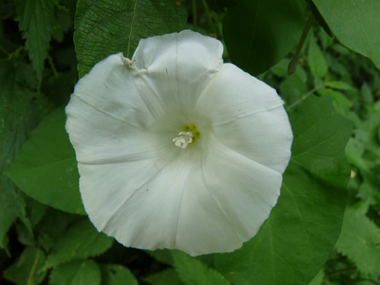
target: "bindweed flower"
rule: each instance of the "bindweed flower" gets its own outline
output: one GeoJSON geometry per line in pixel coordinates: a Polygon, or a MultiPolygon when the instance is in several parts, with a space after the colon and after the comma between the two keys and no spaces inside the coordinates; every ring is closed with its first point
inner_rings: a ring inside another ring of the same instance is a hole
{"type": "Polygon", "coordinates": [[[125,246],[152,250],[165,248],[182,250],[193,256],[216,252],[231,252],[253,237],[268,217],[280,194],[283,173],[289,161],[291,153],[292,133],[288,117],[283,107],[283,102],[274,89],[231,64],[222,64],[223,45],[217,40],[188,30],[141,40],[131,60],[124,57],[122,53],[111,55],[95,65],[91,71],[78,82],[66,109],[67,119],[66,128],[76,152],[80,177],[80,190],[85,209],[90,219],[97,229],[115,238],[125,246]]]}

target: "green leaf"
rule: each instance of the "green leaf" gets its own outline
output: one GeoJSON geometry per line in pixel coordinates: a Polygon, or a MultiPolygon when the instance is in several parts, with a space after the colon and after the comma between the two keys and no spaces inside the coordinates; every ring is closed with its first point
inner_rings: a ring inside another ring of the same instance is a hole
{"type": "Polygon", "coordinates": [[[170,0],[107,0],[103,1],[97,0],[79,0],[77,6],[75,25],[74,41],[78,60],[78,72],[80,77],[89,72],[93,65],[110,55],[119,52],[123,52],[126,57],[131,58],[140,38],[142,38],[169,33],[176,32],[184,29],[187,17],[185,5],[176,6],[176,1],[170,0]]]}
{"type": "MultiPolygon", "coordinates": [[[[44,116],[49,108],[49,105],[42,95],[32,91],[35,86],[33,71],[28,65],[21,63],[14,65],[10,60],[0,60],[0,154],[0,239],[1,241],[11,225],[18,217],[25,223],[30,224],[26,217],[25,205],[25,201],[18,193],[15,185],[6,177],[1,173],[10,165],[21,146],[26,140],[33,128],[36,127],[42,116],[44,116]]],[[[32,231],[31,226],[28,224],[28,230],[32,231]]]]}
{"type": "Polygon", "coordinates": [[[324,77],[327,73],[328,70],[326,62],[321,50],[320,49],[315,40],[311,40],[310,42],[308,54],[308,60],[310,69],[312,73],[315,77],[320,78],[324,77]]]}
{"type": "Polygon", "coordinates": [[[47,258],[46,267],[47,268],[53,267],[62,263],[77,259],[93,257],[101,254],[111,247],[114,238],[109,237],[102,233],[98,232],[88,219],[76,224],[61,237],[56,244],[51,253],[47,258]]]}
{"type": "Polygon", "coordinates": [[[29,58],[31,59],[34,69],[37,73],[37,77],[40,82],[42,79],[42,72],[44,68],[44,61],[47,56],[47,51],[49,47],[51,25],[49,25],[53,14],[54,2],[50,0],[18,0],[18,5],[17,9],[20,29],[23,33],[23,38],[26,39],[26,48],[29,52],[29,58]]]}
{"type": "Polygon", "coordinates": [[[180,279],[177,272],[173,269],[167,269],[169,270],[162,271],[153,275],[148,276],[145,280],[151,284],[154,285],[168,285],[166,284],[175,285],[182,285],[184,284],[180,279]]]}
{"type": "Polygon", "coordinates": [[[370,88],[367,83],[364,82],[361,87],[361,94],[364,101],[365,102],[371,104],[369,103],[373,103],[374,99],[373,100],[373,95],[370,88]]]}
{"type": "Polygon", "coordinates": [[[216,268],[234,284],[287,285],[308,284],[317,273],[327,259],[336,242],[341,228],[347,196],[346,186],[349,178],[350,170],[345,158],[344,148],[351,133],[352,123],[337,113],[332,106],[332,100],[330,96],[320,97],[310,97],[304,101],[299,108],[289,114],[294,136],[291,161],[284,175],[283,184],[278,202],[267,220],[261,227],[257,235],[248,242],[240,249],[228,254],[219,254],[214,256],[216,268]]]}
{"type": "Polygon", "coordinates": [[[349,1],[343,0],[336,0],[332,1],[328,0],[313,0],[319,11],[327,23],[334,34],[341,43],[347,47],[371,59],[379,69],[380,67],[380,36],[379,32],[380,28],[380,21],[378,21],[380,6],[380,1],[376,0],[368,0],[364,1],[360,0],[353,0],[349,1]]]}
{"type": "Polygon", "coordinates": [[[9,168],[4,172],[23,192],[42,203],[67,212],[85,215],[79,192],[79,177],[75,153],[64,127],[66,118],[63,108],[59,108],[44,119],[38,127],[32,133],[30,138],[22,147],[15,160],[9,168]]]}
{"type": "Polygon", "coordinates": [[[333,90],[328,88],[321,90],[321,92],[319,92],[322,96],[331,95],[332,97],[335,109],[343,116],[347,116],[352,106],[352,102],[347,99],[345,95],[338,91],[333,90]]]}
{"type": "Polygon", "coordinates": [[[279,77],[286,77],[288,72],[288,69],[289,59],[287,59],[285,58],[280,61],[274,66],[269,70],[274,74],[279,77]]]}
{"type": "Polygon", "coordinates": [[[171,252],[171,250],[167,249],[162,249],[164,250],[158,249],[157,250],[151,251],[146,251],[146,252],[157,260],[161,262],[169,265],[173,265],[173,258],[171,252]]]}
{"type": "Polygon", "coordinates": [[[359,271],[370,275],[375,278],[379,277],[380,259],[380,229],[368,218],[358,210],[348,207],[345,213],[344,221],[341,234],[336,245],[337,251],[349,257],[356,265],[359,271]]]}
{"type": "Polygon", "coordinates": [[[52,20],[52,27],[51,34],[53,38],[54,39],[59,42],[63,42],[64,40],[64,34],[68,31],[72,24],[72,20],[68,11],[60,10],[62,9],[57,9],[55,13],[54,17],[52,20]]]}
{"type": "Polygon", "coordinates": [[[45,255],[43,251],[34,247],[27,247],[23,252],[17,261],[14,263],[4,271],[4,278],[15,283],[19,285],[32,284],[40,284],[45,276],[40,270],[44,263],[45,255]]]}
{"type": "Polygon", "coordinates": [[[99,267],[101,271],[101,285],[116,285],[123,284],[134,285],[138,285],[138,283],[133,274],[126,268],[120,265],[112,264],[99,264],[99,267]]]}
{"type": "Polygon", "coordinates": [[[172,251],[172,254],[175,268],[181,280],[186,284],[191,285],[195,284],[202,285],[213,285],[211,284],[220,285],[226,285],[231,283],[217,271],[213,269],[208,268],[205,264],[181,251],[172,251]]]}
{"type": "Polygon", "coordinates": [[[315,19],[318,23],[330,37],[333,37],[333,34],[329,27],[319,12],[314,3],[312,0],[306,0],[306,1],[309,5],[309,7],[315,19]]]}
{"type": "Polygon", "coordinates": [[[332,82],[328,82],[328,87],[335,89],[341,90],[348,91],[354,90],[355,88],[348,84],[344,82],[338,81],[330,81],[332,82]]]}
{"type": "Polygon", "coordinates": [[[25,206],[24,202],[20,196],[16,194],[13,184],[9,179],[4,176],[0,175],[0,183],[1,187],[0,196],[0,240],[2,240],[5,236],[12,224],[17,218],[19,216],[25,216],[25,206]]]}
{"type": "Polygon", "coordinates": [[[52,271],[50,277],[50,285],[66,285],[70,284],[81,285],[101,285],[101,274],[100,270],[98,266],[94,261],[90,260],[88,261],[78,260],[55,267],[52,271]]]}
{"type": "Polygon", "coordinates": [[[48,207],[47,211],[43,218],[39,224],[37,229],[37,233],[39,240],[41,246],[45,251],[50,253],[55,246],[57,242],[65,233],[69,225],[71,226],[77,222],[81,221],[84,217],[60,211],[50,207],[48,207]]]}
{"type": "Polygon", "coordinates": [[[324,272],[323,267],[314,278],[309,284],[310,285],[322,285],[323,280],[325,275],[324,272]]]}
{"type": "Polygon", "coordinates": [[[282,0],[265,1],[259,0],[237,0],[238,7],[229,7],[223,21],[223,36],[232,62],[244,70],[254,75],[260,74],[276,64],[294,48],[296,47],[301,36],[306,21],[305,12],[306,1],[282,0]]]}

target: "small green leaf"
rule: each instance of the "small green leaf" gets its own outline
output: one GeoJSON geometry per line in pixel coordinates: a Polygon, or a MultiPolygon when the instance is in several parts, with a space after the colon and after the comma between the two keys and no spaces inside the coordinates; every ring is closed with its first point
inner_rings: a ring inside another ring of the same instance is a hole
{"type": "Polygon", "coordinates": [[[99,267],[101,271],[101,285],[118,285],[123,284],[134,285],[138,285],[138,283],[136,279],[132,273],[126,268],[120,265],[112,264],[99,264],[99,267]]]}
{"type": "Polygon", "coordinates": [[[265,1],[257,0],[237,0],[237,6],[228,9],[223,20],[223,36],[232,62],[244,70],[254,75],[260,74],[273,66],[288,54],[291,50],[297,46],[306,22],[305,11],[306,1],[282,0],[265,1]]]}
{"type": "Polygon", "coordinates": [[[332,82],[328,82],[328,87],[339,90],[349,91],[355,89],[355,88],[348,84],[344,82],[340,81],[330,81],[332,82]]]}
{"type": "Polygon", "coordinates": [[[76,224],[61,237],[57,242],[50,255],[47,257],[46,268],[53,267],[62,263],[77,259],[93,257],[101,254],[111,247],[114,238],[109,237],[102,233],[98,232],[88,219],[76,224]]]}
{"type": "Polygon", "coordinates": [[[162,249],[164,250],[158,249],[157,250],[151,251],[146,251],[146,252],[157,260],[161,262],[169,265],[173,265],[173,258],[171,252],[171,250],[167,249],[162,249]]]}
{"type": "Polygon", "coordinates": [[[352,103],[352,102],[347,99],[345,95],[338,91],[333,90],[328,88],[327,88],[323,90],[319,93],[323,96],[330,95],[332,96],[335,109],[342,115],[345,116],[347,116],[353,104],[352,103]]]}
{"type": "Polygon", "coordinates": [[[80,77],[89,72],[93,65],[110,55],[119,52],[123,52],[126,57],[131,58],[140,38],[145,38],[151,36],[177,32],[185,28],[186,18],[187,18],[185,5],[176,6],[176,1],[170,0],[162,0],[158,1],[150,0],[108,0],[104,1],[96,0],[79,0],[77,6],[75,24],[74,42],[78,61],[78,72],[80,77]]]}
{"type": "Polygon", "coordinates": [[[19,259],[4,271],[4,278],[8,280],[13,282],[18,285],[33,284],[38,284],[42,281],[45,276],[40,270],[44,263],[45,259],[45,255],[43,251],[32,246],[33,247],[28,247],[24,250],[19,259]]]}
{"type": "Polygon", "coordinates": [[[274,66],[269,70],[277,76],[280,77],[285,77],[287,76],[289,60],[285,58],[280,61],[274,66]]]}
{"type": "Polygon", "coordinates": [[[350,260],[354,261],[359,271],[370,275],[375,278],[379,277],[380,259],[380,229],[368,218],[364,214],[357,210],[352,208],[347,208],[345,215],[341,234],[336,245],[337,250],[344,255],[348,256],[350,260]]]}
{"type": "Polygon", "coordinates": [[[42,203],[67,212],[85,215],[79,192],[79,177],[75,153],[64,127],[66,118],[63,108],[59,108],[44,119],[38,127],[32,133],[30,138],[22,147],[15,160],[9,168],[4,172],[23,192],[42,203]]]}
{"type": "Polygon", "coordinates": [[[305,100],[296,110],[289,114],[294,136],[292,148],[292,157],[283,177],[283,184],[278,202],[267,220],[261,227],[256,236],[246,243],[239,249],[231,253],[214,255],[216,269],[234,284],[286,285],[303,284],[308,284],[317,273],[328,258],[340,233],[347,196],[346,188],[349,178],[350,170],[345,157],[344,149],[351,132],[353,124],[335,111],[332,105],[332,100],[330,96],[326,96],[318,98],[313,96],[305,100]]]}
{"type": "Polygon", "coordinates": [[[49,47],[51,25],[50,22],[53,14],[54,2],[50,0],[18,0],[18,5],[17,10],[19,18],[19,22],[20,30],[23,31],[23,38],[26,39],[26,48],[29,52],[29,56],[33,64],[33,68],[37,73],[37,77],[40,82],[42,79],[42,72],[44,68],[44,61],[47,56],[47,51],[49,47]]]}
{"type": "Polygon", "coordinates": [[[380,49],[378,48],[380,45],[380,36],[379,32],[380,28],[380,21],[378,21],[380,6],[380,1],[376,0],[353,0],[349,1],[343,0],[336,0],[332,1],[328,0],[313,0],[319,11],[327,23],[334,34],[341,43],[347,47],[371,59],[379,69],[380,67],[380,49]]]}
{"type": "Polygon", "coordinates": [[[374,100],[372,92],[370,88],[367,83],[364,82],[361,87],[361,94],[363,99],[365,103],[369,103],[367,104],[373,103],[374,100]]]}
{"type": "Polygon", "coordinates": [[[101,274],[100,270],[98,266],[95,262],[91,260],[87,261],[82,260],[78,260],[55,267],[52,271],[50,277],[50,285],[66,285],[70,284],[75,285],[101,285],[101,274]]]}
{"type": "Polygon", "coordinates": [[[172,251],[172,254],[174,262],[174,266],[181,280],[186,284],[191,285],[195,284],[204,285],[226,285],[230,283],[224,276],[217,271],[208,267],[197,259],[193,258],[185,253],[180,251],[172,251]]]}
{"type": "Polygon", "coordinates": [[[320,78],[324,77],[327,73],[328,69],[325,59],[319,47],[315,41],[316,40],[311,40],[310,42],[308,54],[308,60],[310,69],[312,73],[315,77],[320,78]]]}
{"type": "Polygon", "coordinates": [[[153,275],[148,276],[145,280],[151,284],[154,285],[168,285],[166,284],[175,285],[182,285],[184,284],[180,279],[176,270],[172,269],[167,269],[169,270],[162,271],[153,275]]]}

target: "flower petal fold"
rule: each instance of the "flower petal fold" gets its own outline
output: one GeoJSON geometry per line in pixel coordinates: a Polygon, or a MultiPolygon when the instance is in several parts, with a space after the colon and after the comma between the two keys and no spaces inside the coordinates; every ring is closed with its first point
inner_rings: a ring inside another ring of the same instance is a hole
{"type": "Polygon", "coordinates": [[[223,50],[223,46],[219,40],[209,37],[187,30],[180,33],[176,33],[153,37],[141,40],[132,58],[132,63],[141,75],[138,79],[142,81],[142,85],[145,90],[150,89],[156,96],[160,98],[168,110],[176,108],[183,114],[192,108],[198,97],[217,71],[222,67],[223,62],[222,58],[223,50]]]}
{"type": "Polygon", "coordinates": [[[277,171],[283,173],[289,161],[291,153],[290,150],[293,137],[288,117],[286,112],[283,106],[283,102],[274,89],[231,64],[224,64],[223,68],[219,71],[198,99],[196,106],[198,117],[208,117],[212,124],[214,133],[219,140],[232,149],[253,160],[277,171]]]}

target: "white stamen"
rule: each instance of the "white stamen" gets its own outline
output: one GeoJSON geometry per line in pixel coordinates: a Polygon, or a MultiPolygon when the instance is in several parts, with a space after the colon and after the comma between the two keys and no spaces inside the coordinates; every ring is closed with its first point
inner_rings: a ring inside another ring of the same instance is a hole
{"type": "Polygon", "coordinates": [[[180,132],[179,135],[179,137],[174,138],[173,141],[177,147],[181,147],[181,148],[185,149],[189,143],[192,143],[193,139],[192,140],[193,134],[192,132],[180,132]]]}

